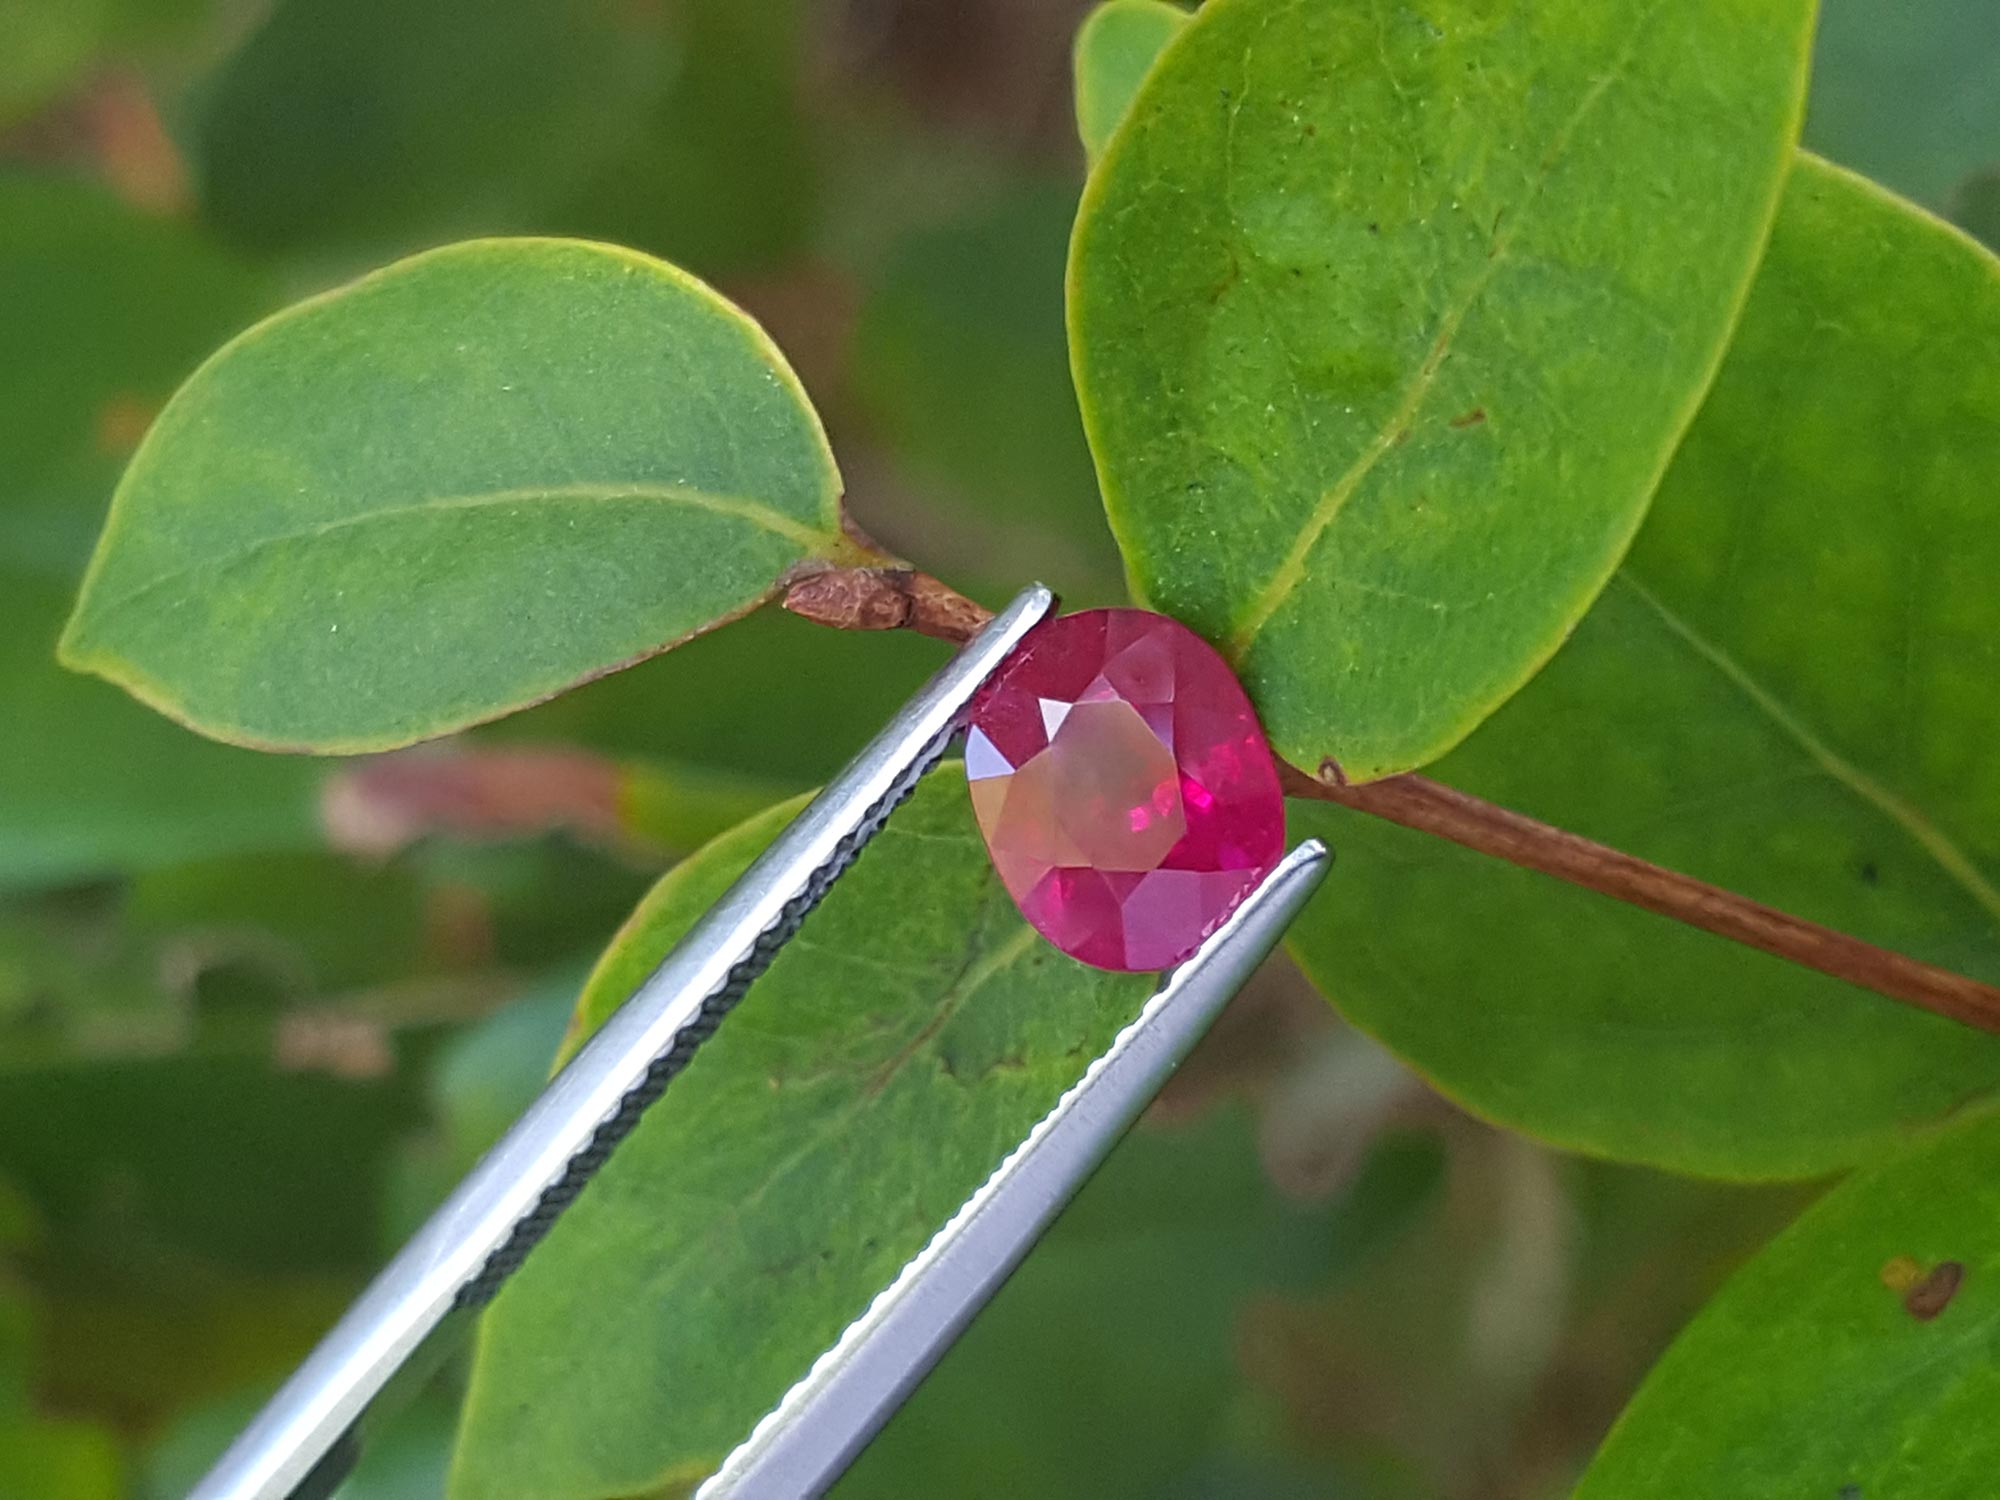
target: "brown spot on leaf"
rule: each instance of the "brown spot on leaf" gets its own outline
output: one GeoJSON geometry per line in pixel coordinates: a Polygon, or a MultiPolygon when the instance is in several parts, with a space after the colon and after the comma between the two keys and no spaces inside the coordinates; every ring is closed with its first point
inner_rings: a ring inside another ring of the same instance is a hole
{"type": "Polygon", "coordinates": [[[1938,1316],[1948,1305],[1961,1285],[1965,1272],[1964,1264],[1954,1261],[1942,1261],[1934,1267],[1906,1291],[1902,1302],[1906,1310],[1916,1320],[1927,1322],[1938,1316]]]}
{"type": "Polygon", "coordinates": [[[1487,420],[1487,415],[1483,407],[1475,408],[1451,420],[1449,425],[1456,429],[1463,429],[1482,424],[1487,420]]]}

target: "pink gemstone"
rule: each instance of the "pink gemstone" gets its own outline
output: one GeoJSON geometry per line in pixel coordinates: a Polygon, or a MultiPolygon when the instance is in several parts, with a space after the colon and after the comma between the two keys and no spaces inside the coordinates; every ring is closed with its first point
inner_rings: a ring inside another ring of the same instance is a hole
{"type": "Polygon", "coordinates": [[[1216,651],[1173,619],[1138,609],[1104,609],[1061,617],[1038,626],[984,690],[971,715],[965,758],[974,809],[997,871],[1025,918],[1054,945],[1083,962],[1112,970],[1149,971],[1171,966],[1191,954],[1280,859],[1284,838],[1284,804],[1269,746],[1242,687],[1216,651]]]}

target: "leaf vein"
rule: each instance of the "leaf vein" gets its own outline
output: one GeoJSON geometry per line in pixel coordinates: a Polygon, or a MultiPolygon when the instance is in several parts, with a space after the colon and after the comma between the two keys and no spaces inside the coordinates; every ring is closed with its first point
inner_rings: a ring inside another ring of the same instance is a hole
{"type": "Polygon", "coordinates": [[[199,561],[160,572],[107,601],[86,605],[88,612],[102,618],[112,616],[171,585],[195,578],[220,576],[267,551],[295,543],[315,541],[355,527],[432,512],[530,505],[541,502],[645,500],[684,505],[745,520],[755,527],[793,542],[811,555],[839,550],[836,540],[761,503],[740,497],[715,495],[686,486],[637,484],[623,485],[585,483],[478,492],[399,503],[264,536],[199,561]]]}
{"type": "Polygon", "coordinates": [[[1797,714],[1723,650],[1676,613],[1637,579],[1628,566],[1614,576],[1648,607],[1680,642],[1715,669],[1829,776],[1895,823],[1953,880],[1996,920],[2000,920],[2000,889],[1987,879],[1968,854],[1920,808],[1838,753],[1797,714]]]}
{"type": "Polygon", "coordinates": [[[1420,412],[1444,366],[1454,338],[1508,260],[1513,242],[1580,126],[1601,99],[1631,68],[1652,18],[1663,8],[1664,0],[1656,0],[1632,27],[1624,46],[1609,68],[1586,88],[1574,110],[1552,136],[1522,206],[1506,216],[1491,238],[1486,260],[1459,295],[1447,305],[1427,353],[1389,417],[1344,472],[1323,493],[1274,573],[1239,617],[1226,643],[1225,656],[1239,665],[1263,629],[1307,577],[1307,562],[1319,542],[1378,464],[1399,443],[1420,412]]]}

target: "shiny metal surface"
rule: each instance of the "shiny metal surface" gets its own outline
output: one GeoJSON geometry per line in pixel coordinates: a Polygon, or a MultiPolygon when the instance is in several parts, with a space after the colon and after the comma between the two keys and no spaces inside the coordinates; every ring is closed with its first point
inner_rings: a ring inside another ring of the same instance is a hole
{"type": "Polygon", "coordinates": [[[491,1295],[767,962],[925,769],[935,762],[977,690],[1017,642],[1055,606],[1050,592],[1037,586],[1022,593],[932,680],[769,847],[566,1067],[375,1280],[191,1494],[190,1500],[283,1500],[327,1494],[352,1461],[362,1414],[400,1369],[452,1333],[491,1295]]]}
{"type": "Polygon", "coordinates": [[[695,1500],[810,1500],[831,1485],[993,1295],[1277,942],[1322,878],[1330,862],[1325,846],[1310,840],[1293,851],[1196,954],[1172,972],[1146,1006],[983,1185],[695,1494],[695,1500]]]}

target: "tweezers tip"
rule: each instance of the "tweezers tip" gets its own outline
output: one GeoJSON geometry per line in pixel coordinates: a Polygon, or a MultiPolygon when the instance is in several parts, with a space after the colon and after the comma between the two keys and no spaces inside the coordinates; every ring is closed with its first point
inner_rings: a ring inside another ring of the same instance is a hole
{"type": "Polygon", "coordinates": [[[1016,596],[1014,607],[1030,618],[1039,621],[1055,611],[1060,600],[1052,588],[1037,581],[1028,585],[1016,596]]]}

